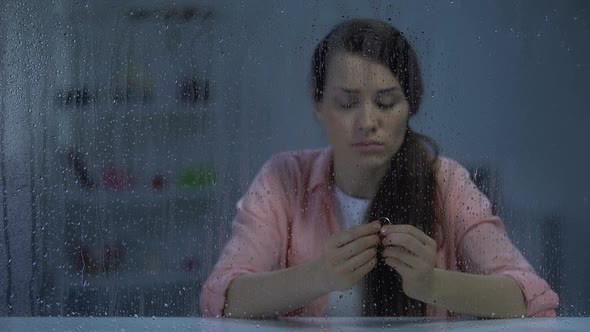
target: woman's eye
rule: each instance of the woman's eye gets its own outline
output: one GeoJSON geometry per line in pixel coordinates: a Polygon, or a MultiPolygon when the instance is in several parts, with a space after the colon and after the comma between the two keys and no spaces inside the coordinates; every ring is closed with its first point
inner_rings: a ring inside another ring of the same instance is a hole
{"type": "Polygon", "coordinates": [[[350,109],[355,107],[358,106],[358,101],[354,100],[341,100],[337,102],[339,103],[338,104],[341,109],[350,109]]]}
{"type": "Polygon", "coordinates": [[[391,96],[387,96],[379,98],[375,101],[375,103],[379,109],[384,110],[389,110],[394,108],[398,106],[398,105],[402,100],[402,98],[395,97],[391,96]]]}
{"type": "Polygon", "coordinates": [[[379,94],[375,100],[375,103],[377,107],[382,110],[389,110],[395,108],[398,104],[404,98],[396,94],[387,93],[385,94],[379,94]]]}
{"type": "Polygon", "coordinates": [[[385,110],[393,108],[395,105],[395,103],[391,103],[385,104],[381,103],[377,103],[377,105],[380,109],[385,110]]]}

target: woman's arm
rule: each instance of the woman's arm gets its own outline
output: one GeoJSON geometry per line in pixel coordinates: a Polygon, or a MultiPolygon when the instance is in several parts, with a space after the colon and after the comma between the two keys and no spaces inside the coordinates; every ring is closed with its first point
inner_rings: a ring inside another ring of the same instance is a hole
{"type": "Polygon", "coordinates": [[[329,239],[325,244],[323,254],[316,260],[289,268],[267,272],[239,276],[230,284],[226,297],[226,305],[223,316],[229,317],[250,318],[269,318],[289,312],[299,308],[321,296],[333,291],[348,289],[352,287],[376,265],[376,246],[381,239],[376,234],[380,229],[380,222],[376,222],[356,226],[340,232],[329,239]]]}
{"type": "Polygon", "coordinates": [[[422,299],[428,303],[444,307],[453,312],[491,318],[505,318],[524,317],[527,312],[527,307],[521,290],[515,280],[508,276],[498,275],[478,275],[455,271],[435,269],[432,295],[431,299],[422,299]]]}
{"type": "MultiPolygon", "coordinates": [[[[520,310],[514,310],[523,303],[526,303],[526,317],[555,317],[559,301],[558,296],[538,274],[509,238],[501,218],[493,215],[490,202],[485,195],[481,193],[465,169],[455,162],[446,160],[446,176],[442,176],[439,183],[446,183],[445,198],[447,213],[445,219],[449,234],[453,234],[458,266],[465,280],[458,277],[440,278],[449,282],[449,288],[463,289],[472,298],[479,301],[476,305],[492,305],[500,299],[505,302],[498,305],[512,315],[517,316],[520,310]],[[480,287],[476,284],[469,281],[474,279],[490,281],[490,285],[482,286],[481,292],[488,290],[479,298],[474,286],[480,287]],[[517,285],[518,290],[510,286],[517,285]],[[465,288],[460,284],[465,281],[465,288]],[[498,284],[498,280],[506,280],[498,284]]],[[[496,314],[500,313],[494,308],[496,314]]]]}
{"type": "Polygon", "coordinates": [[[313,261],[285,269],[237,277],[230,285],[227,294],[227,304],[223,315],[227,317],[248,318],[271,318],[294,310],[303,306],[328,292],[321,283],[321,278],[318,274],[317,262],[313,261]]]}
{"type": "Polygon", "coordinates": [[[503,275],[479,275],[461,272],[444,270],[434,267],[436,252],[436,242],[414,226],[408,225],[392,225],[383,227],[382,232],[385,236],[383,240],[385,247],[383,254],[386,263],[395,269],[402,277],[404,292],[411,297],[427,303],[443,307],[452,312],[492,318],[520,317],[527,314],[527,308],[523,294],[517,282],[509,276],[503,275]]]}

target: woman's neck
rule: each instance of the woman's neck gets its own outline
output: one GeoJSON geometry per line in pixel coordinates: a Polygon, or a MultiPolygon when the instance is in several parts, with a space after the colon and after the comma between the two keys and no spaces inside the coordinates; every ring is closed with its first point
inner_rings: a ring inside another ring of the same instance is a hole
{"type": "Polygon", "coordinates": [[[334,168],[333,170],[335,183],[343,192],[352,197],[363,199],[372,199],[377,191],[380,180],[384,176],[387,169],[363,169],[355,165],[350,166],[345,163],[338,163],[338,161],[334,160],[334,168]]]}

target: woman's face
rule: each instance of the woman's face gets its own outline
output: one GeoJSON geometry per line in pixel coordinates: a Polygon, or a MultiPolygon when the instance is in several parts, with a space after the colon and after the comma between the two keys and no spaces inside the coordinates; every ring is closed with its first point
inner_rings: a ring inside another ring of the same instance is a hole
{"type": "Polygon", "coordinates": [[[400,84],[388,67],[357,55],[343,52],[338,52],[329,60],[326,81],[323,98],[316,106],[316,115],[325,127],[329,141],[333,148],[335,161],[342,164],[367,170],[389,167],[389,162],[393,156],[399,149],[403,141],[409,116],[409,105],[404,95],[400,84]]]}

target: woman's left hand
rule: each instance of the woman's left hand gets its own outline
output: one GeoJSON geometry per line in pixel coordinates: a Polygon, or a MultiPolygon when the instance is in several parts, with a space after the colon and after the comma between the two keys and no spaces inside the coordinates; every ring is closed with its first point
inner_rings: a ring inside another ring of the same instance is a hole
{"type": "Polygon", "coordinates": [[[381,243],[384,247],[382,254],[385,263],[395,269],[402,277],[403,290],[406,295],[410,297],[427,303],[432,296],[434,288],[435,270],[434,266],[437,246],[436,242],[416,227],[409,225],[387,225],[382,227],[381,232],[383,238],[381,243]]]}

